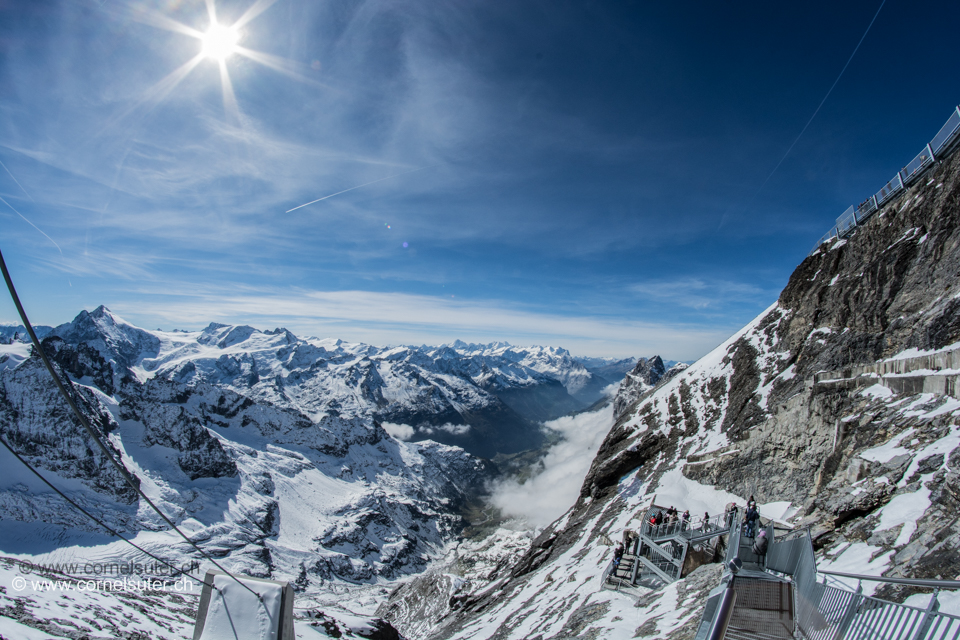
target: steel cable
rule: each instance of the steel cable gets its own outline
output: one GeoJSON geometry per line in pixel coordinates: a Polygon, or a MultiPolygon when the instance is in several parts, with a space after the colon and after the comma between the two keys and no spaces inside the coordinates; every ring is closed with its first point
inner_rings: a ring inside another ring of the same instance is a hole
{"type": "MultiPolygon", "coordinates": [[[[262,601],[259,594],[219,564],[186,535],[166,516],[140,488],[134,481],[125,467],[117,461],[109,450],[103,443],[71,397],[42,347],[24,310],[0,250],[0,267],[8,289],[35,349],[54,381],[61,395],[67,402],[83,428],[105,456],[114,466],[124,479],[161,518],[188,543],[215,566],[262,601]]],[[[72,386],[72,380],[67,382],[72,386]]]]}

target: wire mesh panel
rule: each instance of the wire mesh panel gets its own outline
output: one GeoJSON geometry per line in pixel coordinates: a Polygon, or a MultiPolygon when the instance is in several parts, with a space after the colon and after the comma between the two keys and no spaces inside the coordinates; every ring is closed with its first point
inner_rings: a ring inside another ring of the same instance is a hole
{"type": "Polygon", "coordinates": [[[782,540],[775,539],[770,546],[767,556],[766,565],[768,569],[782,573],[791,575],[795,574],[802,555],[807,546],[807,542],[805,538],[796,538],[792,539],[782,540]]]}
{"type": "Polygon", "coordinates": [[[898,193],[903,190],[904,186],[899,173],[885,185],[880,190],[876,195],[876,199],[881,206],[898,193]]]}
{"type": "Polygon", "coordinates": [[[856,220],[854,207],[850,206],[837,220],[836,228],[839,236],[843,237],[853,229],[856,225],[856,220]]]}
{"type": "Polygon", "coordinates": [[[803,580],[795,580],[797,621],[799,630],[805,639],[816,640],[960,640],[960,617],[906,605],[889,602],[820,583],[805,584],[803,580]]]}
{"type": "MultiPolygon", "coordinates": [[[[810,640],[960,640],[960,616],[941,613],[935,600],[926,608],[894,603],[862,595],[858,587],[857,592],[817,582],[816,557],[808,531],[792,533],[783,538],[772,540],[767,556],[766,569],[792,576],[794,617],[800,637],[810,640]]],[[[753,603],[752,608],[761,609],[766,608],[753,603]]]]}
{"type": "Polygon", "coordinates": [[[836,226],[822,236],[818,241],[811,250],[810,254],[812,254],[818,250],[822,244],[826,243],[831,239],[837,236],[837,231],[836,226]]]}
{"type": "Polygon", "coordinates": [[[845,639],[850,640],[866,640],[904,638],[912,638],[919,628],[925,614],[924,610],[871,598],[864,598],[862,602],[853,615],[845,639]]]}
{"type": "Polygon", "coordinates": [[[956,108],[950,117],[930,143],[930,147],[935,155],[943,149],[949,146],[960,133],[960,112],[956,108]]]}
{"type": "Polygon", "coordinates": [[[944,614],[937,614],[931,623],[926,633],[921,636],[919,640],[958,640],[960,637],[960,617],[944,614]]]}
{"type": "Polygon", "coordinates": [[[874,213],[878,210],[878,206],[873,196],[859,205],[856,209],[855,216],[857,224],[861,224],[874,213]]]}
{"type": "Polygon", "coordinates": [[[905,184],[909,184],[918,178],[925,168],[929,166],[933,163],[933,159],[926,148],[907,164],[901,172],[901,175],[905,184]]]}
{"type": "Polygon", "coordinates": [[[762,638],[766,640],[794,640],[793,604],[790,584],[785,582],[736,578],[733,587],[737,594],[736,603],[725,638],[731,639],[744,638],[762,638]]]}

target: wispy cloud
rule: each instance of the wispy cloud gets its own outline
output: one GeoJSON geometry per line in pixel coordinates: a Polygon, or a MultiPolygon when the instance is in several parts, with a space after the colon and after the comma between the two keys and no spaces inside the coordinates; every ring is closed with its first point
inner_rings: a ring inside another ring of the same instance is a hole
{"type": "Polygon", "coordinates": [[[157,292],[136,302],[118,302],[114,310],[149,327],[161,322],[173,327],[197,326],[211,321],[252,324],[256,326],[286,326],[297,333],[383,344],[422,342],[437,344],[459,338],[470,341],[506,340],[519,344],[541,343],[562,346],[585,355],[637,356],[659,354],[671,359],[687,360],[698,357],[724,340],[734,328],[661,323],[636,322],[624,319],[584,316],[566,316],[542,311],[517,309],[517,305],[500,301],[467,301],[419,295],[363,291],[257,290],[214,290],[208,286],[191,293],[190,285],[168,288],[168,295],[157,292]]]}
{"type": "Polygon", "coordinates": [[[677,279],[639,282],[628,286],[628,291],[635,296],[655,302],[664,303],[700,310],[722,307],[726,307],[732,303],[757,302],[768,304],[770,299],[778,294],[773,288],[763,288],[754,284],[727,280],[715,280],[693,277],[686,277],[677,279]]]}

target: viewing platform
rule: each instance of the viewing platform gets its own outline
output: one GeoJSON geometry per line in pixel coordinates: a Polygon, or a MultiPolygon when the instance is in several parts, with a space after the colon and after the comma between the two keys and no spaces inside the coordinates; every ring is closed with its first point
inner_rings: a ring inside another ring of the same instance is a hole
{"type": "Polygon", "coordinates": [[[678,514],[674,521],[667,521],[668,507],[652,504],[642,515],[642,525],[636,530],[628,530],[624,532],[625,551],[619,563],[610,562],[604,575],[604,588],[620,589],[638,586],[657,588],[676,581],[703,564],[714,560],[721,537],[728,534],[731,522],[727,515],[721,514],[707,519],[701,518],[684,521],[678,514]],[[665,519],[659,525],[650,522],[659,514],[665,519]]]}

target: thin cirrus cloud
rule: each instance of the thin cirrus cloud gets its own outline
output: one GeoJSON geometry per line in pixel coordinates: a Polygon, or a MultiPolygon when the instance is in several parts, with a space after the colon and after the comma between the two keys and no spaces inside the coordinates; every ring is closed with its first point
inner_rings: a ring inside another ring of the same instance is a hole
{"type": "Polygon", "coordinates": [[[715,309],[728,306],[732,303],[757,302],[768,304],[770,299],[776,297],[777,292],[771,289],[765,289],[749,283],[724,280],[708,280],[704,278],[686,278],[635,283],[628,286],[628,291],[636,297],[657,302],[665,302],[683,307],[699,310],[715,309]]]}

